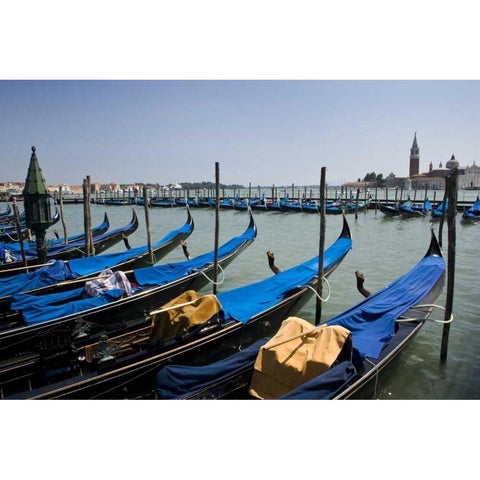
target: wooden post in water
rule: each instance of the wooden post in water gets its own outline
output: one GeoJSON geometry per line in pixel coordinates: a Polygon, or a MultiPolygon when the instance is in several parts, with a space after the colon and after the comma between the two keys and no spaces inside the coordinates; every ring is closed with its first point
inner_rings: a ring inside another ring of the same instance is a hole
{"type": "Polygon", "coordinates": [[[365,198],[364,196],[365,202],[364,215],[366,215],[367,211],[367,185],[365,182],[365,188],[364,186],[365,192],[365,198]]]}
{"type": "Polygon", "coordinates": [[[316,291],[317,291],[315,321],[315,325],[319,325],[321,320],[322,308],[322,302],[320,299],[323,293],[324,260],[325,238],[325,224],[326,220],[325,209],[325,177],[326,167],[321,167],[320,192],[320,230],[319,249],[318,278],[316,291]]]}
{"type": "Polygon", "coordinates": [[[448,197],[448,193],[449,183],[446,177],[445,182],[445,188],[443,200],[442,205],[442,213],[439,224],[438,241],[440,246],[443,247],[443,227],[446,214],[446,202],[448,197]]]}
{"type": "Polygon", "coordinates": [[[85,242],[85,256],[88,257],[93,253],[92,251],[91,220],[90,198],[89,193],[89,175],[87,178],[83,180],[83,190],[84,212],[84,220],[85,242]]]}
{"type": "Polygon", "coordinates": [[[424,200],[425,203],[427,199],[427,184],[425,184],[424,200]]]}
{"type": "MultiPolygon", "coordinates": [[[[447,272],[447,289],[444,320],[446,321],[450,319],[452,312],[454,292],[455,268],[456,238],[456,224],[457,202],[457,187],[458,169],[454,168],[451,174],[447,177],[446,182],[448,182],[448,202],[449,204],[447,216],[448,232],[448,249],[447,272]]],[[[450,327],[450,323],[445,323],[443,328],[440,358],[442,362],[446,362],[448,347],[448,340],[450,327]]]]}
{"type": "Polygon", "coordinates": [[[22,262],[28,273],[28,263],[26,259],[23,239],[23,235],[21,229],[19,217],[18,208],[16,202],[16,197],[13,197],[13,207],[15,222],[16,230],[21,249],[22,262]]]}
{"type": "Polygon", "coordinates": [[[58,195],[59,200],[60,214],[62,225],[64,233],[64,243],[68,245],[68,231],[64,215],[63,204],[63,191],[62,193],[63,188],[61,184],[59,187],[59,197],[58,195]]]}
{"type": "Polygon", "coordinates": [[[356,198],[356,204],[355,219],[358,219],[358,209],[359,197],[360,191],[359,187],[357,187],[356,198]]]}
{"type": "MultiPolygon", "coordinates": [[[[217,293],[218,264],[219,235],[219,162],[215,162],[215,179],[216,193],[215,216],[215,230],[214,253],[214,260],[213,283],[213,294],[217,293]]],[[[249,192],[249,205],[250,203],[250,190],[249,192]]]]}
{"type": "Polygon", "coordinates": [[[143,187],[143,195],[145,215],[146,226],[147,234],[147,238],[150,264],[154,265],[154,259],[152,246],[151,233],[149,214],[149,213],[147,188],[145,184],[143,187]]]}
{"type": "Polygon", "coordinates": [[[90,254],[93,255],[95,254],[94,250],[93,239],[92,225],[91,208],[91,182],[90,175],[85,176],[87,180],[88,202],[88,217],[89,227],[88,231],[90,248],[90,254]]]}
{"type": "Polygon", "coordinates": [[[377,215],[377,210],[378,204],[377,206],[378,200],[377,190],[378,188],[378,183],[376,183],[375,188],[375,215],[377,215]]]}

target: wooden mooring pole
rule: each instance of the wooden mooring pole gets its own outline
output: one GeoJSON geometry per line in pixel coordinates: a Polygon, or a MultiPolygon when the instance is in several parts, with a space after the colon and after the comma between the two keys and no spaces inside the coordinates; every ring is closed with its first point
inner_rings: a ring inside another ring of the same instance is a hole
{"type": "Polygon", "coordinates": [[[147,187],[145,184],[143,187],[143,194],[144,206],[146,226],[149,257],[150,264],[154,265],[154,258],[152,246],[151,233],[149,214],[149,203],[148,198],[147,187]]]}
{"type": "Polygon", "coordinates": [[[93,254],[93,249],[91,229],[91,219],[90,196],[90,178],[88,175],[83,182],[83,189],[84,211],[84,220],[85,242],[85,256],[88,257],[93,254]]]}
{"type": "MultiPolygon", "coordinates": [[[[214,253],[214,260],[213,283],[213,294],[217,293],[218,264],[219,235],[219,162],[215,162],[215,184],[216,192],[215,215],[215,230],[214,253]]],[[[250,189],[249,191],[249,205],[250,203],[250,189]]]]}
{"type": "MultiPolygon", "coordinates": [[[[455,269],[456,237],[456,227],[457,193],[458,186],[457,182],[458,176],[458,170],[456,167],[451,174],[447,177],[446,181],[448,185],[448,201],[449,205],[447,214],[448,236],[448,248],[447,271],[447,289],[444,320],[447,321],[450,319],[452,313],[454,293],[455,269]]],[[[445,323],[443,328],[440,358],[442,362],[446,362],[448,347],[448,340],[450,328],[450,323],[445,323]]]]}
{"type": "Polygon", "coordinates": [[[18,209],[18,207],[16,203],[16,197],[13,197],[13,208],[15,221],[15,225],[18,238],[18,242],[20,243],[22,260],[23,265],[26,267],[26,271],[28,272],[28,263],[26,259],[23,239],[23,235],[20,224],[18,209]]]}
{"type": "Polygon", "coordinates": [[[443,247],[443,228],[445,217],[447,213],[446,208],[446,203],[448,196],[448,189],[449,183],[447,179],[445,179],[445,189],[443,198],[442,209],[442,213],[439,224],[438,241],[440,246],[443,247]]]}
{"type": "Polygon", "coordinates": [[[63,188],[60,184],[59,189],[58,201],[60,209],[60,216],[62,224],[64,235],[64,243],[68,245],[68,231],[64,215],[63,204],[63,188]]]}
{"type": "Polygon", "coordinates": [[[325,177],[326,167],[321,167],[320,192],[320,230],[319,249],[318,278],[316,291],[317,293],[315,319],[315,325],[319,325],[321,320],[322,308],[322,301],[319,299],[322,298],[323,290],[324,262],[325,238],[325,224],[326,220],[325,207],[325,177]]]}
{"type": "Polygon", "coordinates": [[[355,219],[358,219],[358,207],[359,201],[360,189],[361,188],[357,187],[356,198],[356,204],[355,215],[355,219]]]}

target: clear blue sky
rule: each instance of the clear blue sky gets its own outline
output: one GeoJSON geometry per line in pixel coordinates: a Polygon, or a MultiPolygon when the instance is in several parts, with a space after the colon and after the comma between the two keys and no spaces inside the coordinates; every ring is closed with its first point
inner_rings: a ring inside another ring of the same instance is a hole
{"type": "Polygon", "coordinates": [[[296,81],[163,81],[12,81],[0,81],[0,155],[4,180],[24,181],[32,145],[36,145],[38,158],[48,184],[80,184],[87,174],[96,182],[151,182],[163,184],[172,182],[214,180],[214,162],[220,162],[220,182],[259,185],[318,184],[321,166],[327,167],[327,182],[331,184],[355,180],[371,172],[404,176],[408,174],[409,150],[416,131],[420,149],[421,171],[426,171],[431,160],[434,165],[447,162],[453,152],[462,165],[480,164],[480,81],[367,81],[302,80],[296,81]]]}

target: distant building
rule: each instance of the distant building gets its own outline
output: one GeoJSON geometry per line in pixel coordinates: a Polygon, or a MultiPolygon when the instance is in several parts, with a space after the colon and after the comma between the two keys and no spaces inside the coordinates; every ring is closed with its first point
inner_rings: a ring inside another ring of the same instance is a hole
{"type": "Polygon", "coordinates": [[[459,188],[475,190],[480,190],[480,167],[476,165],[474,161],[472,166],[465,168],[464,175],[461,176],[459,182],[459,188]]]}
{"type": "Polygon", "coordinates": [[[420,161],[419,149],[416,135],[416,131],[410,153],[410,175],[409,179],[401,179],[405,187],[408,183],[411,189],[422,189],[426,188],[430,190],[445,189],[445,179],[453,168],[457,168],[459,176],[459,188],[463,188],[462,186],[467,167],[462,167],[453,153],[450,159],[446,162],[445,166],[440,162],[438,168],[433,168],[433,163],[430,162],[428,172],[423,173],[419,173],[419,159],[420,161]]]}
{"type": "Polygon", "coordinates": [[[419,173],[419,162],[420,158],[419,149],[416,136],[416,131],[415,134],[412,146],[410,152],[410,159],[409,176],[410,178],[419,173]]]}

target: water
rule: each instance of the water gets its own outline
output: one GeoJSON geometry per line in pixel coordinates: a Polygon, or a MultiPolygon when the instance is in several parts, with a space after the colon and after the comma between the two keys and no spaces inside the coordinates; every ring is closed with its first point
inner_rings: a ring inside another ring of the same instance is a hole
{"type": "MultiPolygon", "coordinates": [[[[453,309],[454,321],[450,329],[447,363],[443,364],[439,359],[443,325],[429,320],[402,355],[401,361],[392,376],[380,384],[375,398],[382,399],[480,399],[480,365],[477,361],[480,344],[480,330],[478,312],[480,295],[478,246],[480,242],[480,225],[463,225],[458,214],[457,220],[455,292],[453,309]]],[[[388,218],[371,210],[366,213],[360,212],[358,220],[353,214],[347,217],[353,237],[353,248],[336,271],[329,278],[331,292],[329,301],[322,307],[322,320],[330,318],[363,299],[356,289],[355,269],[365,274],[365,287],[373,293],[392,281],[415,265],[426,252],[430,239],[430,218],[388,218]]],[[[266,250],[274,251],[277,266],[283,270],[317,255],[319,246],[319,215],[303,213],[253,212],[259,232],[256,241],[237,258],[225,271],[225,279],[218,291],[226,290],[262,279],[272,274],[268,266],[266,250]]],[[[196,228],[187,241],[190,254],[195,255],[214,249],[215,210],[211,209],[191,209],[196,228]]],[[[150,213],[152,241],[159,240],[171,230],[179,227],[187,220],[186,208],[151,208],[150,213]]],[[[234,236],[243,232],[249,222],[247,212],[220,210],[220,244],[234,236]]],[[[106,210],[112,229],[127,224],[131,218],[131,207],[92,205],[92,226],[100,225],[106,210]]],[[[83,205],[64,205],[70,236],[83,231],[83,205]]],[[[147,240],[143,207],[133,207],[137,212],[140,223],[139,229],[128,239],[132,247],[146,244],[147,240]]],[[[326,248],[341,234],[342,217],[328,215],[326,227],[326,248]]],[[[297,315],[313,322],[315,315],[315,302],[313,298],[297,315]]],[[[161,261],[184,261],[183,250],[179,247],[161,261]]],[[[443,310],[434,310],[431,318],[443,319],[443,310]]],[[[446,287],[436,303],[445,306],[446,287]]],[[[123,242],[108,251],[119,251],[124,248],[123,242]]],[[[469,200],[476,198],[477,192],[467,192],[469,200]]],[[[62,227],[59,223],[54,226],[62,235],[62,227]]],[[[432,223],[437,234],[439,221],[432,223]]],[[[204,293],[211,291],[211,287],[205,287],[204,293]]],[[[445,223],[444,244],[447,239],[445,223]]],[[[54,236],[49,230],[46,238],[54,236]]]]}

